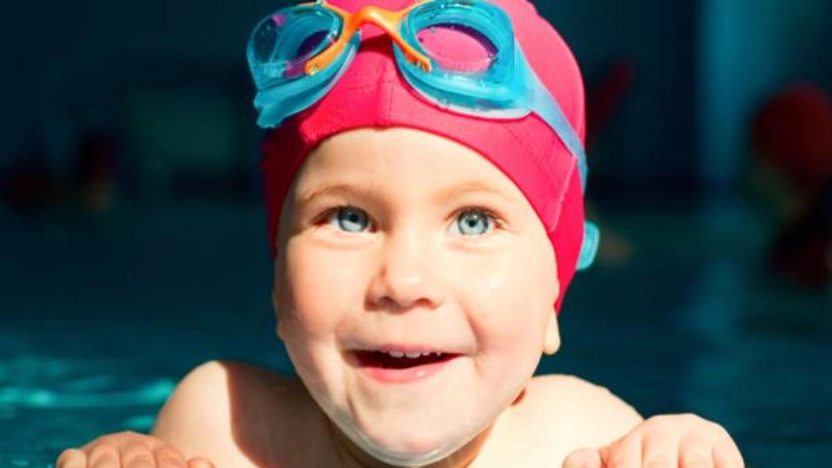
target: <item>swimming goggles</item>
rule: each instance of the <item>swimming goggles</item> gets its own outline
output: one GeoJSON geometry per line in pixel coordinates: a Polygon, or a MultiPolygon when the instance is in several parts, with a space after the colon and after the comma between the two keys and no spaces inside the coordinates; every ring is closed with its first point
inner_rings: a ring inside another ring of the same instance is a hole
{"type": "MultiPolygon", "coordinates": [[[[411,87],[426,99],[440,107],[462,114],[494,119],[519,119],[533,112],[549,125],[577,160],[582,187],[586,186],[587,167],[583,145],[556,101],[534,72],[515,38],[510,18],[499,6],[480,0],[429,0],[417,3],[399,11],[391,11],[367,5],[352,14],[322,0],[281,9],[261,21],[253,31],[248,44],[247,57],[257,91],[254,103],[259,112],[258,125],[264,128],[278,127],[283,120],[312,106],[330,91],[346,71],[360,46],[361,26],[370,22],[387,33],[394,42],[394,56],[399,69],[411,87]],[[461,63],[459,59],[450,60],[424,46],[419,39],[438,28],[449,29],[473,36],[490,51],[485,58],[478,57],[475,63],[461,63]]],[[[583,268],[591,264],[598,241],[597,227],[587,222],[584,243],[578,268],[583,268]]]]}

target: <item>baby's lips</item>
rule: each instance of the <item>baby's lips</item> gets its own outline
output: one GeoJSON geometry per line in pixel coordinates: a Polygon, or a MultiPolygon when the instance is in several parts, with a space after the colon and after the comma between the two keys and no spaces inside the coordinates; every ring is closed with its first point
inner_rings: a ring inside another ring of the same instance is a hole
{"type": "Polygon", "coordinates": [[[386,368],[403,369],[426,365],[434,364],[450,360],[458,356],[458,354],[433,351],[413,351],[391,350],[360,350],[354,352],[359,364],[366,367],[379,367],[386,368]]]}

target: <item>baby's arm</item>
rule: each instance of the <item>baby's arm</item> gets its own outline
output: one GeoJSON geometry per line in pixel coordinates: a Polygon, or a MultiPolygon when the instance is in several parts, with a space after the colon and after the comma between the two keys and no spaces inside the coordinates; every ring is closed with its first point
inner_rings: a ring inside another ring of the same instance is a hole
{"type": "Polygon", "coordinates": [[[111,468],[126,467],[140,459],[148,462],[143,466],[165,468],[203,468],[217,466],[247,467],[254,465],[238,448],[232,433],[233,427],[232,403],[243,389],[253,368],[240,364],[209,362],[193,370],[181,381],[160,412],[150,435],[128,432],[105,435],[78,449],[70,449],[61,453],[56,463],[56,468],[81,468],[88,467],[111,468]]]}
{"type": "Polygon", "coordinates": [[[238,382],[233,381],[233,368],[243,365],[223,362],[212,361],[195,368],[180,382],[157,416],[151,435],[174,445],[186,455],[207,457],[218,466],[229,466],[240,467],[253,466],[249,460],[241,460],[240,453],[234,443],[233,426],[234,411],[233,402],[235,392],[239,393],[238,382]]]}
{"type": "Polygon", "coordinates": [[[604,388],[574,377],[552,375],[535,378],[527,394],[531,418],[525,422],[528,427],[536,427],[553,437],[546,446],[562,449],[554,450],[555,465],[566,456],[562,466],[566,468],[612,468],[649,466],[673,468],[742,468],[744,464],[738,448],[726,430],[717,424],[694,415],[661,415],[644,420],[634,409],[604,388]]]}
{"type": "Polygon", "coordinates": [[[573,447],[588,447],[572,451],[563,464],[563,468],[611,468],[648,466],[659,468],[742,468],[744,464],[740,451],[727,431],[720,425],[691,414],[657,416],[644,420],[628,405],[605,389],[575,378],[561,378],[561,383],[556,393],[560,401],[561,420],[567,420],[571,429],[573,447]]]}

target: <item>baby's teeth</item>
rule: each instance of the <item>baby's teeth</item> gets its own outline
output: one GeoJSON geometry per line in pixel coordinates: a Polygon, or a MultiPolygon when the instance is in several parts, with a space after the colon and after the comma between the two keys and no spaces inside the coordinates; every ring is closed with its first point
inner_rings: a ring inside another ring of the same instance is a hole
{"type": "Polygon", "coordinates": [[[433,356],[440,357],[443,353],[435,352],[412,352],[392,351],[388,351],[387,354],[394,358],[401,358],[406,357],[412,359],[416,359],[416,358],[433,356]]]}

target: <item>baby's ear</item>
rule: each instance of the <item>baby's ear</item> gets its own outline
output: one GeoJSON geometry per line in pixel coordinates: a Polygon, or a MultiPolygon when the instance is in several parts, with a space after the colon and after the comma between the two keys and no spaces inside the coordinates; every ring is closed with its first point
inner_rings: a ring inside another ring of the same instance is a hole
{"type": "Polygon", "coordinates": [[[543,352],[548,355],[553,355],[558,351],[561,345],[557,312],[553,309],[550,313],[545,332],[544,341],[543,352]]]}

